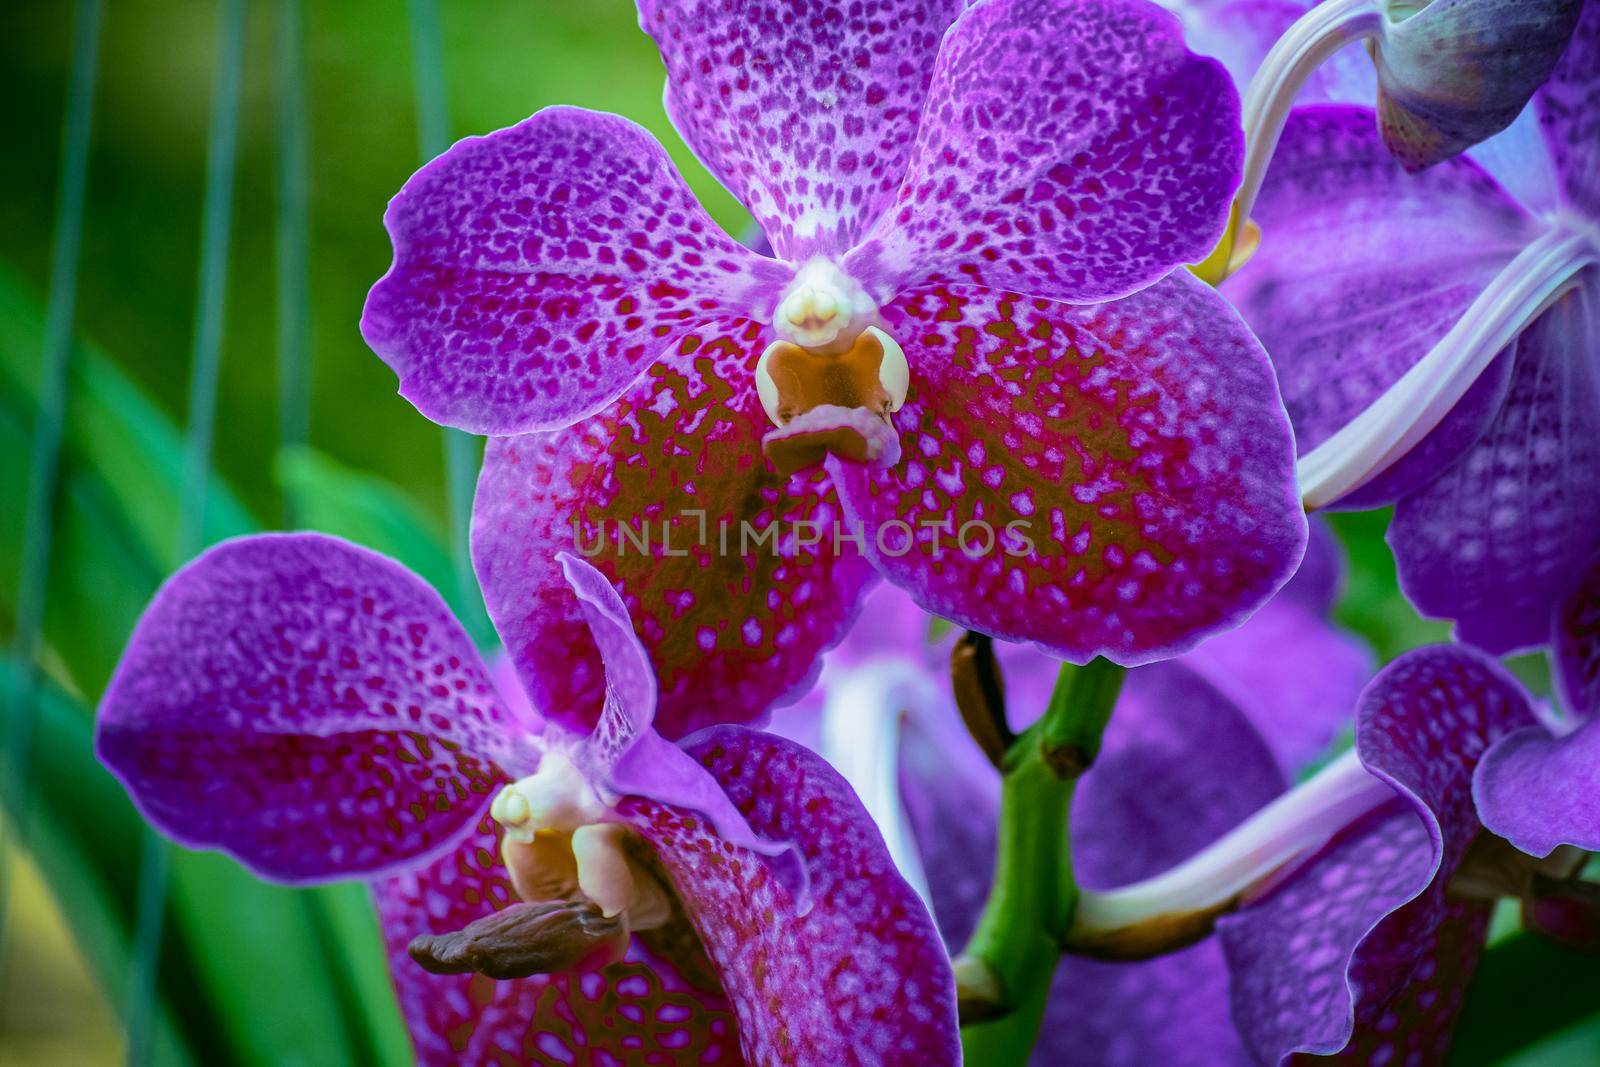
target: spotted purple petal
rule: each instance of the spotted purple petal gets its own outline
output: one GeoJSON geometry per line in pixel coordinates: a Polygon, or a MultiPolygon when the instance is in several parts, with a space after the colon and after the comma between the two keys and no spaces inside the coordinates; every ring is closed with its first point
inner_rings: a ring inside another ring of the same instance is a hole
{"type": "Polygon", "coordinates": [[[1383,147],[1369,110],[1342,105],[1322,105],[1297,109],[1288,122],[1252,215],[1263,231],[1260,251],[1224,288],[1271,353],[1302,454],[1320,444],[1368,406],[1441,338],[1486,284],[1536,235],[1536,223],[1471,160],[1454,160],[1419,175],[1407,175],[1383,147]]]}
{"type": "Polygon", "coordinates": [[[1566,201],[1592,218],[1600,217],[1600,6],[1593,2],[1585,3],[1569,43],[1549,80],[1536,96],[1542,129],[1555,161],[1566,201]]]}
{"type": "Polygon", "coordinates": [[[400,377],[400,391],[429,419],[477,433],[506,434],[565,426],[610,404],[656,359],[691,336],[705,321],[770,305],[787,276],[779,265],[746,249],[721,231],[702,210],[652,135],[621,117],[562,107],[546,109],[510,129],[462,141],[417,173],[392,201],[384,219],[396,251],[393,265],[368,296],[361,329],[368,343],[400,377]]]}
{"type": "Polygon", "coordinates": [[[1390,19],[1373,53],[1379,80],[1378,108],[1380,130],[1389,149],[1408,169],[1419,170],[1455,155],[1508,126],[1551,73],[1568,42],[1585,0],[1441,0],[1423,5],[1403,19],[1390,19]]]}
{"type": "Polygon", "coordinates": [[[653,1062],[714,1063],[740,1067],[737,1025],[720,989],[703,989],[687,982],[672,965],[634,946],[627,960],[601,972],[567,973],[498,982],[481,975],[434,975],[425,971],[407,955],[407,946],[416,935],[449,933],[517,901],[499,857],[496,825],[486,817],[457,848],[427,865],[373,884],[401,1013],[410,1030],[417,1061],[425,1067],[449,1067],[471,1063],[576,1063],[626,1063],[645,1053],[659,1058],[653,1062]]]}
{"type": "Polygon", "coordinates": [[[1005,639],[1029,640],[1076,662],[1101,654],[1128,665],[1169,656],[1242,619],[1288,579],[1303,550],[1306,525],[1294,488],[1290,439],[1266,356],[1223,299],[1182,271],[1126,300],[1081,308],[981,289],[930,287],[908,294],[885,311],[912,364],[912,392],[894,420],[902,439],[903,460],[887,474],[831,459],[830,469],[846,510],[863,528],[866,552],[883,574],[933,613],[1005,639]]]}
{"type": "Polygon", "coordinates": [[[841,637],[873,572],[848,540],[834,544],[838,504],[820,471],[803,472],[785,481],[772,473],[761,454],[760,439],[769,424],[748,381],[762,346],[760,327],[741,321],[682,348],[656,366],[610,410],[565,431],[496,440],[489,445],[475,503],[473,555],[489,609],[540,713],[581,733],[592,728],[604,700],[600,663],[578,607],[554,559],[559,550],[583,556],[620,590],[661,686],[655,728],[671,740],[714,722],[758,721],[773,702],[808,685],[819,653],[841,637]]]}
{"type": "Polygon", "coordinates": [[[1472,771],[1489,744],[1532,721],[1528,698],[1512,677],[1482,653],[1458,646],[1436,646],[1409,653],[1385,667],[1363,694],[1358,710],[1357,749],[1366,768],[1396,788],[1397,798],[1354,825],[1260,901],[1218,921],[1218,930],[1230,967],[1235,1020],[1256,1058],[1275,1063],[1296,1052],[1323,1054],[1393,1043],[1402,1054],[1418,1051],[1424,1060],[1440,1056],[1474,956],[1450,957],[1468,968],[1448,974],[1449,995],[1411,1004],[1395,999],[1408,984],[1428,990],[1442,950],[1462,939],[1480,946],[1488,908],[1447,898],[1446,883],[1480,830],[1471,795],[1472,771]],[[1411,1010],[1408,1029],[1384,1025],[1397,1006],[1411,1010]]]}
{"type": "Polygon", "coordinates": [[[1499,653],[1547,642],[1553,608],[1583,564],[1600,549],[1600,528],[1594,521],[1594,503],[1600,496],[1600,279],[1591,277],[1558,301],[1525,331],[1519,340],[1509,395],[1492,425],[1462,458],[1425,488],[1399,503],[1388,533],[1402,589],[1422,613],[1456,620],[1458,637],[1499,653]]]}
{"type": "Polygon", "coordinates": [[[1573,716],[1590,717],[1600,714],[1600,556],[1596,556],[1580,570],[1576,581],[1558,604],[1552,619],[1551,652],[1554,680],[1564,708],[1573,716]]]}
{"type": "Polygon", "coordinates": [[[844,6],[821,0],[752,5],[731,0],[640,0],[640,24],[656,41],[667,69],[666,108],[678,129],[706,166],[752,211],[780,257],[799,263],[816,254],[838,254],[853,246],[892,199],[903,177],[941,38],[963,6],[963,0],[880,0],[844,6]]]}
{"type": "Polygon", "coordinates": [[[768,838],[795,840],[810,870],[812,906],[803,913],[760,861],[720,841],[691,814],[642,802],[626,802],[621,811],[654,846],[721,977],[735,1012],[745,1058],[761,1064],[892,1063],[953,1063],[959,1058],[953,977],[944,948],[923,904],[896,871],[879,834],[849,786],[818,757],[790,741],[734,727],[720,727],[701,734],[687,749],[714,775],[757,832],[768,838]]]}
{"type": "Polygon", "coordinates": [[[143,616],[106,691],[97,722],[97,751],[153,824],[187,847],[223,849],[264,877],[300,882],[377,873],[407,865],[456,840],[474,824],[484,799],[503,776],[528,773],[536,762],[520,721],[504,708],[474,647],[441,599],[422,581],[387,558],[325,535],[296,534],[246,537],[213,548],[168,580],[143,616]]]}
{"type": "Polygon", "coordinates": [[[1125,295],[1210,252],[1223,231],[1243,160],[1238,95],[1222,66],[1188,52],[1176,17],[1143,0],[987,0],[968,9],[952,28],[941,51],[908,174],[893,205],[845,267],[882,301],[931,277],[1073,302],[1090,302],[1125,295]]]}

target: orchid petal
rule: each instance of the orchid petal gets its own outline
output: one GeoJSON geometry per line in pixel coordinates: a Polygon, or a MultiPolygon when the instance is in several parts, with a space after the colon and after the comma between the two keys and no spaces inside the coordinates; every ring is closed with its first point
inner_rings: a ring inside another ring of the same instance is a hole
{"type": "Polygon", "coordinates": [[[753,212],[780,258],[802,263],[812,255],[841,253],[853,245],[891,201],[903,177],[940,40],[963,6],[963,0],[882,0],[846,7],[818,0],[752,5],[728,0],[640,0],[640,24],[656,41],[667,69],[666,108],[677,128],[705,165],[753,212]]]}
{"type": "Polygon", "coordinates": [[[782,266],[741,246],[710,221],[651,134],[621,117],[564,107],[543,110],[520,124],[484,137],[465,139],[417,173],[393,200],[384,218],[395,248],[394,264],[369,295],[361,324],[365,339],[399,376],[401,392],[429,419],[476,433],[505,434],[566,426],[608,405],[652,363],[710,319],[771,306],[787,276],[782,266]]]}
{"type": "Polygon", "coordinates": [[[543,715],[582,734],[592,728],[603,705],[603,674],[578,605],[554,561],[556,552],[576,552],[620,589],[660,686],[654,727],[666,738],[677,738],[713,722],[759,722],[770,705],[808,686],[819,653],[841,637],[873,572],[848,541],[836,544],[838,504],[826,479],[816,470],[781,479],[766,468],[759,441],[768,424],[753,389],[743,389],[762,347],[759,327],[735,322],[656,366],[610,410],[567,431],[491,441],[474,505],[473,556],[489,608],[532,699],[543,715]]]}
{"type": "Polygon", "coordinates": [[[1405,174],[1383,147],[1368,110],[1338,104],[1296,109],[1287,124],[1252,216],[1264,231],[1260,251],[1224,288],[1271,353],[1302,454],[1311,451],[1369,406],[1442,338],[1484,287],[1534,237],[1538,225],[1471,160],[1456,160],[1415,176],[1405,174]]]}
{"type": "Polygon", "coordinates": [[[605,702],[597,725],[585,744],[590,758],[596,759],[599,770],[608,771],[651,731],[656,705],[656,683],[652,665],[634,630],[625,605],[609,582],[592,566],[566,553],[558,553],[555,561],[576,598],[600,657],[605,680],[605,702]]]}
{"type": "Polygon", "coordinates": [[[922,288],[885,310],[914,365],[912,392],[894,420],[902,435],[903,460],[887,474],[830,459],[829,468],[850,518],[861,525],[866,552],[881,572],[931,612],[1003,639],[1028,640],[1077,663],[1101,654],[1127,665],[1169,656],[1241,620],[1289,578],[1307,537],[1291,469],[1292,444],[1265,355],[1220,296],[1182,271],[1130,299],[1080,308],[980,289],[922,288]]]}
{"type": "Polygon", "coordinates": [[[417,577],[384,557],[329,536],[298,534],[245,537],[212,548],[169,580],[142,617],[101,703],[96,750],[154,825],[188,847],[224,849],[265,878],[311,881],[388,871],[447,846],[472,827],[483,799],[504,776],[529,772],[537,761],[519,721],[505,708],[470,640],[437,594],[417,577]]]}
{"type": "Polygon", "coordinates": [[[894,204],[844,264],[881,302],[930,276],[1057,300],[1087,303],[1126,295],[1209,253],[1224,231],[1244,154],[1237,93],[1221,65],[1188,52],[1176,17],[1142,0],[988,0],[971,6],[951,28],[939,57],[908,174],[894,204]]]}
{"type": "Polygon", "coordinates": [[[1600,529],[1593,521],[1594,501],[1600,497],[1600,284],[1590,277],[1554,304],[1520,336],[1509,395],[1491,427],[1465,455],[1428,486],[1398,504],[1388,534],[1403,591],[1424,615],[1456,619],[1458,636],[1497,653],[1541,644],[1549,639],[1552,611],[1573,576],[1600,547],[1600,529]]]}
{"type": "Polygon", "coordinates": [[[546,975],[498,982],[481,975],[437,975],[426,972],[406,952],[416,935],[457,931],[476,919],[515,903],[516,897],[500,861],[495,824],[485,816],[473,836],[427,866],[374,884],[374,893],[402,1015],[409,1026],[418,1062],[426,1067],[495,1062],[572,1062],[581,1056],[596,1064],[619,1064],[654,1055],[644,1062],[713,1062],[739,1067],[737,1026],[720,989],[702,989],[685,980],[672,965],[643,951],[636,943],[626,960],[600,971],[546,975]]]}
{"type": "Polygon", "coordinates": [[[1552,619],[1551,653],[1554,679],[1565,709],[1575,717],[1593,717],[1600,713],[1600,556],[1596,556],[1580,570],[1578,579],[1558,605],[1552,619]]]}
{"type": "Polygon", "coordinates": [[[1371,649],[1281,594],[1258,611],[1238,629],[1212,638],[1184,657],[1182,661],[1226,693],[1249,717],[1277,755],[1282,768],[1291,775],[1326,753],[1351,719],[1356,699],[1374,672],[1375,662],[1371,649]]]}
{"type": "Polygon", "coordinates": [[[1490,750],[1478,768],[1473,785],[1479,813],[1485,826],[1531,856],[1546,857],[1562,844],[1571,844],[1590,851],[1600,850],[1600,728],[1591,720],[1565,736],[1555,738],[1541,725],[1530,726],[1505,737],[1490,750]]]}
{"type": "Polygon", "coordinates": [[[1565,52],[1536,98],[1542,130],[1553,157],[1566,201],[1591,217],[1600,216],[1600,7],[1590,2],[1584,5],[1565,52]]]}
{"type": "Polygon", "coordinates": [[[1513,678],[1487,656],[1459,646],[1436,646],[1408,653],[1385,668],[1364,692],[1358,709],[1357,750],[1367,769],[1396,789],[1397,799],[1367,815],[1256,903],[1218,921],[1218,931],[1230,965],[1235,1020],[1255,1056],[1268,1063],[1298,1052],[1325,1054],[1386,1042],[1446,1042],[1465,975],[1454,967],[1441,976],[1454,992],[1443,997],[1428,983],[1435,975],[1443,948],[1462,942],[1465,955],[1449,957],[1469,971],[1487,919],[1487,907],[1448,899],[1445,886],[1480,830],[1471,795],[1472,771],[1489,744],[1533,720],[1527,696],[1513,678]],[[1416,1008],[1409,1033],[1385,1027],[1386,1014],[1400,1007],[1416,1008]],[[1436,994],[1409,1006],[1397,998],[1409,984],[1436,994]]]}
{"type": "Polygon", "coordinates": [[[812,906],[804,912],[758,859],[719,840],[700,819],[664,806],[631,800],[618,809],[654,847],[719,973],[738,1020],[745,1058],[762,1064],[873,1063],[951,1063],[959,1059],[954,984],[947,956],[925,907],[895,869],[879,834],[849,787],[823,760],[790,741],[734,727],[719,727],[698,736],[686,747],[720,783],[756,832],[768,838],[794,840],[809,866],[812,906]]]}

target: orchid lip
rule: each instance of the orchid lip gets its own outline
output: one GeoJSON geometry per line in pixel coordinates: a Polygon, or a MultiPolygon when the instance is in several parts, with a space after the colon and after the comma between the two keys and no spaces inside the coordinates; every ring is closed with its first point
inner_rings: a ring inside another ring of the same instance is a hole
{"type": "Polygon", "coordinates": [[[628,930],[649,930],[669,922],[673,907],[653,874],[632,855],[634,832],[610,819],[611,812],[580,769],[564,753],[547,752],[534,774],[504,787],[492,803],[490,816],[504,828],[501,854],[518,895],[531,905],[557,900],[581,900],[593,904],[607,920],[620,917],[628,930]]]}

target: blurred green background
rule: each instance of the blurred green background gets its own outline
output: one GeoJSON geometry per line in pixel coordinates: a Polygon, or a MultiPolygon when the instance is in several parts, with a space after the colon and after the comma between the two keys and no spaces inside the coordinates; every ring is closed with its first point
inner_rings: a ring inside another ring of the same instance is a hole
{"type": "MultiPolygon", "coordinates": [[[[197,313],[208,146],[214,144],[214,95],[230,9],[242,20],[242,81],[223,288],[209,289],[208,308],[223,306],[215,438],[203,540],[294,522],[351,536],[398,556],[474,610],[451,576],[447,479],[441,433],[396,396],[393,376],[364,346],[356,329],[364,292],[389,264],[382,208],[416,166],[438,106],[451,137],[503,127],[550,103],[570,103],[627,114],[659,134],[720,223],[739,233],[749,220],[672,136],[660,104],[662,69],[627,0],[383,0],[115,1],[101,12],[76,297],[62,467],[49,512],[51,548],[37,678],[5,661],[0,692],[22,694],[30,711],[31,787],[23,799],[19,763],[1,764],[5,925],[0,948],[0,1065],[118,1062],[126,1053],[126,1011],[149,1011],[138,1045],[161,1063],[401,1063],[409,1057],[364,891],[356,885],[299,893],[259,884],[223,857],[173,853],[155,981],[141,984],[136,899],[146,855],[140,822],[120,790],[92,761],[89,716],[131,626],[160,579],[180,562],[183,458],[197,313]],[[284,289],[280,265],[285,145],[305,144],[308,252],[302,273],[291,256],[284,289]],[[309,367],[309,447],[284,448],[283,374],[301,354],[309,367]],[[300,92],[308,103],[301,123],[292,104],[300,92]]],[[[33,440],[40,415],[65,116],[73,70],[74,4],[5,0],[0,26],[0,444],[0,636],[15,649],[29,485],[39,484],[33,440]]],[[[1600,1063],[1600,1031],[1585,1019],[1600,1006],[1596,967],[1520,936],[1508,921],[1471,1002],[1458,1062],[1600,1063]]],[[[1446,633],[1417,619],[1396,592],[1379,514],[1339,520],[1355,569],[1340,613],[1387,657],[1446,633]]],[[[1518,665],[1534,684],[1543,684],[1539,663],[1518,665]]]]}

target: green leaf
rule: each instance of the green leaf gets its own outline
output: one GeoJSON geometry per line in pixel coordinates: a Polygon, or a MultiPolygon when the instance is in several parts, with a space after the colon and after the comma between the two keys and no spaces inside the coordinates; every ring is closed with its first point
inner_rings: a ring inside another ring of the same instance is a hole
{"type": "MultiPolygon", "coordinates": [[[[92,713],[83,697],[101,691],[139,615],[162,579],[173,569],[182,441],[170,422],[102,353],[83,344],[75,351],[45,629],[47,680],[38,687],[33,800],[26,815],[8,813],[26,832],[23,844],[36,857],[113,1005],[121,1005],[127,982],[143,820],[92,752],[92,713]]],[[[365,887],[356,883],[300,891],[262,883],[225,856],[177,852],[160,963],[156,1050],[161,1063],[224,1062],[245,1064],[406,1062],[411,1054],[389,983],[385,955],[365,887]]],[[[27,480],[42,328],[39,306],[9,269],[0,264],[0,493],[19,500],[27,480]]],[[[248,532],[257,526],[222,481],[212,478],[206,525],[207,541],[248,532]]],[[[19,558],[20,516],[0,510],[0,558],[19,558]]],[[[0,601],[14,601],[18,574],[10,567],[0,576],[0,601]]],[[[15,664],[0,664],[0,692],[13,683],[15,664]]]]}
{"type": "Polygon", "coordinates": [[[1600,1003],[1600,962],[1593,956],[1567,949],[1539,936],[1524,932],[1488,949],[1471,986],[1449,1060],[1450,1067],[1484,1067],[1518,1054],[1517,1063],[1600,1063],[1600,1031],[1595,1014],[1600,1003]],[[1535,1056],[1535,1048],[1587,1051],[1587,1056],[1576,1059],[1535,1056]],[[1560,1040],[1546,1041],[1559,1033],[1560,1040]]]}

